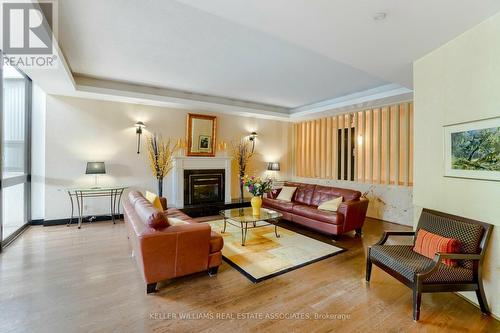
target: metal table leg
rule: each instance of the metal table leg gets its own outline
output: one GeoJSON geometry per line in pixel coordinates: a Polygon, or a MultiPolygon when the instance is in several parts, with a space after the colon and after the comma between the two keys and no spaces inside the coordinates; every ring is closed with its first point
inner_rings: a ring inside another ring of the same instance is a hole
{"type": "Polygon", "coordinates": [[[226,231],[227,220],[225,216],[224,218],[224,224],[222,232],[223,233],[227,232],[226,231]]]}
{"type": "Polygon", "coordinates": [[[71,191],[68,191],[68,195],[70,200],[71,206],[71,216],[68,223],[67,222],[67,226],[70,226],[72,222],[74,215],[74,205],[72,196],[71,191]]]}
{"type": "Polygon", "coordinates": [[[246,239],[248,228],[248,224],[242,222],[241,225],[242,241],[241,245],[244,246],[245,246],[246,239]]]}
{"type": "Polygon", "coordinates": [[[79,213],[78,225],[78,229],[81,229],[81,225],[83,220],[84,201],[83,200],[83,192],[78,193],[78,191],[76,191],[76,196],[79,213]]]}
{"type": "Polygon", "coordinates": [[[119,196],[118,197],[118,206],[116,210],[115,208],[115,212],[118,214],[118,218],[120,218],[120,210],[121,200],[124,190],[125,189],[121,189],[120,192],[119,196]]]}
{"type": "Polygon", "coordinates": [[[115,194],[115,190],[111,190],[110,198],[111,202],[111,216],[113,223],[114,225],[115,223],[115,201],[116,199],[115,194]]]}

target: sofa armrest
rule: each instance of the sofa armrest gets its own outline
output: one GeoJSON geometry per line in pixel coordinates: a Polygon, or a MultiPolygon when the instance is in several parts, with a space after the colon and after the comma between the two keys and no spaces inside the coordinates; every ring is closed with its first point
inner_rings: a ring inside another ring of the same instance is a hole
{"type": "Polygon", "coordinates": [[[365,219],[369,200],[364,198],[359,199],[361,200],[355,200],[343,202],[338,206],[337,213],[343,214],[344,220],[343,232],[354,230],[362,227],[365,219]]]}
{"type": "Polygon", "coordinates": [[[162,206],[164,210],[167,210],[168,209],[168,205],[167,198],[165,197],[160,197],[160,201],[162,206]]]}
{"type": "Polygon", "coordinates": [[[147,283],[151,283],[171,278],[205,270],[208,268],[208,260],[210,244],[211,228],[209,224],[203,223],[194,223],[190,224],[171,226],[162,231],[157,232],[141,236],[139,240],[144,276],[147,283]]]}

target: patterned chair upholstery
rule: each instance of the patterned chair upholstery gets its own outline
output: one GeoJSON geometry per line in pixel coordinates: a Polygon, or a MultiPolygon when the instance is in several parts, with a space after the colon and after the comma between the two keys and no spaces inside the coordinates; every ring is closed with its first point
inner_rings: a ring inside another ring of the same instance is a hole
{"type": "Polygon", "coordinates": [[[372,264],[378,266],[412,289],[414,298],[413,307],[413,317],[415,321],[419,319],[421,292],[464,291],[475,291],[483,313],[489,313],[481,278],[481,267],[487,242],[493,226],[485,223],[426,209],[424,209],[420,217],[416,232],[386,232],[378,243],[368,248],[366,272],[366,281],[370,280],[372,264]],[[461,246],[460,253],[454,254],[446,254],[436,253],[435,259],[430,259],[413,251],[413,245],[384,245],[389,236],[415,236],[420,228],[444,237],[458,239],[461,246]],[[458,265],[453,267],[441,263],[444,258],[457,259],[458,265]]]}

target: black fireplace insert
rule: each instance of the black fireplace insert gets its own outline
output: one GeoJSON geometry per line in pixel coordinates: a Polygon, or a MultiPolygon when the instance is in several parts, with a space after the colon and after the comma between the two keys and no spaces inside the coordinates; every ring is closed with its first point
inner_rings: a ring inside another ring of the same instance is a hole
{"type": "Polygon", "coordinates": [[[225,197],[225,169],[205,169],[203,170],[184,170],[184,206],[189,206],[219,203],[224,203],[225,197]]]}

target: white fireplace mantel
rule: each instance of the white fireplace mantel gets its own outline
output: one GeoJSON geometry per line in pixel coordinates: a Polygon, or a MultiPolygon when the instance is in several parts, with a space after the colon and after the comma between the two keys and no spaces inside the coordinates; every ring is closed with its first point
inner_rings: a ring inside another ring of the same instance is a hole
{"type": "Polygon", "coordinates": [[[231,203],[231,157],[194,157],[182,156],[173,158],[173,168],[167,183],[168,204],[170,207],[183,208],[184,204],[184,170],[218,169],[225,169],[225,203],[231,203]]]}

